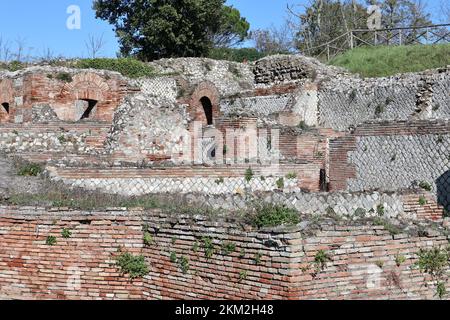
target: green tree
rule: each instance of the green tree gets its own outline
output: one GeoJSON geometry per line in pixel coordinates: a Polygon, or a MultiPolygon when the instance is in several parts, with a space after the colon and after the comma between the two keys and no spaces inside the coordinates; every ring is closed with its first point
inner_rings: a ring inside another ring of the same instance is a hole
{"type": "Polygon", "coordinates": [[[214,30],[210,36],[212,40],[215,47],[222,48],[227,48],[232,47],[242,42],[247,38],[250,27],[250,25],[245,18],[241,17],[239,10],[232,7],[227,6],[223,6],[222,9],[221,21],[218,30],[214,30]]]}
{"type": "MultiPolygon", "coordinates": [[[[367,28],[367,20],[368,16],[366,7],[356,1],[320,0],[312,0],[310,5],[305,7],[300,14],[294,7],[290,7],[289,10],[295,22],[297,32],[295,41],[298,49],[309,54],[318,55],[324,51],[323,47],[316,48],[327,42],[335,39],[353,29],[363,29],[367,28]]],[[[348,39],[347,37],[341,37],[333,46],[338,48],[344,46],[348,39]]]]}
{"type": "Polygon", "coordinates": [[[228,44],[243,39],[246,35],[244,18],[237,17],[238,11],[224,5],[225,0],[95,0],[93,6],[97,18],[108,21],[114,26],[120,43],[120,52],[122,56],[135,56],[143,60],[150,60],[173,57],[206,56],[216,41],[223,44],[228,44]]]}
{"type": "MultiPolygon", "coordinates": [[[[368,16],[367,5],[377,5],[381,8],[382,20],[382,28],[414,27],[432,24],[424,2],[420,0],[368,0],[364,1],[350,0],[311,0],[310,4],[299,10],[289,6],[289,10],[296,23],[297,36],[296,37],[297,47],[302,51],[312,55],[323,55],[327,48],[321,45],[336,39],[330,48],[331,54],[339,52],[338,48],[349,49],[349,37],[344,35],[353,29],[367,29],[367,22],[368,16]]],[[[355,46],[362,45],[373,42],[373,33],[367,32],[358,32],[357,37],[353,39],[355,46]]],[[[412,42],[422,31],[406,30],[402,32],[403,41],[412,42]]],[[[386,32],[382,40],[388,42],[385,44],[394,44],[398,41],[397,31],[393,32],[386,32]]]]}

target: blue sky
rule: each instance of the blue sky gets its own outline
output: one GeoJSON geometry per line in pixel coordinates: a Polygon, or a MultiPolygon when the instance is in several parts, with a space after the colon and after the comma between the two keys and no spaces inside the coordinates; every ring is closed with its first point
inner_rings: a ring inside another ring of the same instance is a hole
{"type": "MultiPolygon", "coordinates": [[[[23,0],[1,0],[0,5],[0,37],[11,42],[13,48],[17,39],[22,39],[26,45],[26,49],[33,55],[41,55],[46,48],[50,48],[55,55],[63,55],[69,57],[86,56],[85,42],[90,35],[99,36],[103,34],[106,44],[101,54],[105,56],[114,57],[118,49],[118,44],[111,26],[106,22],[95,19],[95,13],[91,8],[93,0],[41,0],[37,1],[23,0]],[[69,16],[66,11],[70,5],[78,5],[81,9],[81,30],[68,30],[65,24],[69,16]]],[[[286,4],[296,4],[306,2],[301,0],[228,0],[227,3],[239,9],[241,14],[247,18],[253,29],[275,26],[282,24],[286,15],[286,4]]],[[[429,10],[438,13],[438,0],[427,1],[429,10]]]]}

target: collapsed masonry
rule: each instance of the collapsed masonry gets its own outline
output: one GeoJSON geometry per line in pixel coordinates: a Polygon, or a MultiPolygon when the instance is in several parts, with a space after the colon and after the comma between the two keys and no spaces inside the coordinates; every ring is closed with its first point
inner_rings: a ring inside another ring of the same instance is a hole
{"type": "MultiPolygon", "coordinates": [[[[249,197],[293,207],[306,214],[322,213],[330,209],[339,216],[377,215],[381,206],[387,217],[411,221],[443,221],[444,212],[450,211],[450,68],[378,79],[361,79],[338,68],[325,66],[313,59],[300,56],[272,56],[250,65],[205,59],[167,59],[151,63],[161,76],[151,78],[129,79],[111,71],[85,70],[37,66],[14,72],[0,72],[0,151],[18,156],[29,161],[45,163],[50,178],[70,186],[129,196],[159,193],[182,194],[192,202],[204,202],[215,208],[231,210],[235,207],[245,208],[249,197]],[[419,198],[426,198],[426,205],[416,205],[419,198]],[[259,139],[253,140],[254,132],[259,139]]],[[[294,295],[287,289],[283,293],[254,295],[250,297],[282,297],[301,298],[300,289],[294,295]]],[[[329,293],[313,294],[304,297],[332,297],[329,293]]],[[[149,297],[178,297],[160,292],[149,297]]]]}

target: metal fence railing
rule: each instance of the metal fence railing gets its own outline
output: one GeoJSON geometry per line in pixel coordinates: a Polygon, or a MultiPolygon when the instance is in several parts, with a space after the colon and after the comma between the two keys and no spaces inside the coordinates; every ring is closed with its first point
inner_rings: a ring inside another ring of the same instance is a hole
{"type": "Polygon", "coordinates": [[[315,46],[303,49],[304,54],[311,56],[324,58],[328,61],[339,54],[351,49],[363,46],[413,45],[418,44],[426,45],[446,43],[450,43],[450,24],[435,25],[416,27],[406,27],[379,29],[375,30],[363,29],[352,30],[343,34],[328,42],[315,46]]]}

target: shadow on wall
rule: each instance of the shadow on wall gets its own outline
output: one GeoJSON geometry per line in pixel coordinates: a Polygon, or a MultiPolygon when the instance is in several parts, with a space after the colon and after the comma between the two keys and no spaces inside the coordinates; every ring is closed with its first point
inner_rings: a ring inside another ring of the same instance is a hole
{"type": "Polygon", "coordinates": [[[438,203],[444,207],[449,213],[450,211],[450,170],[448,170],[436,180],[437,192],[438,203]]]}

